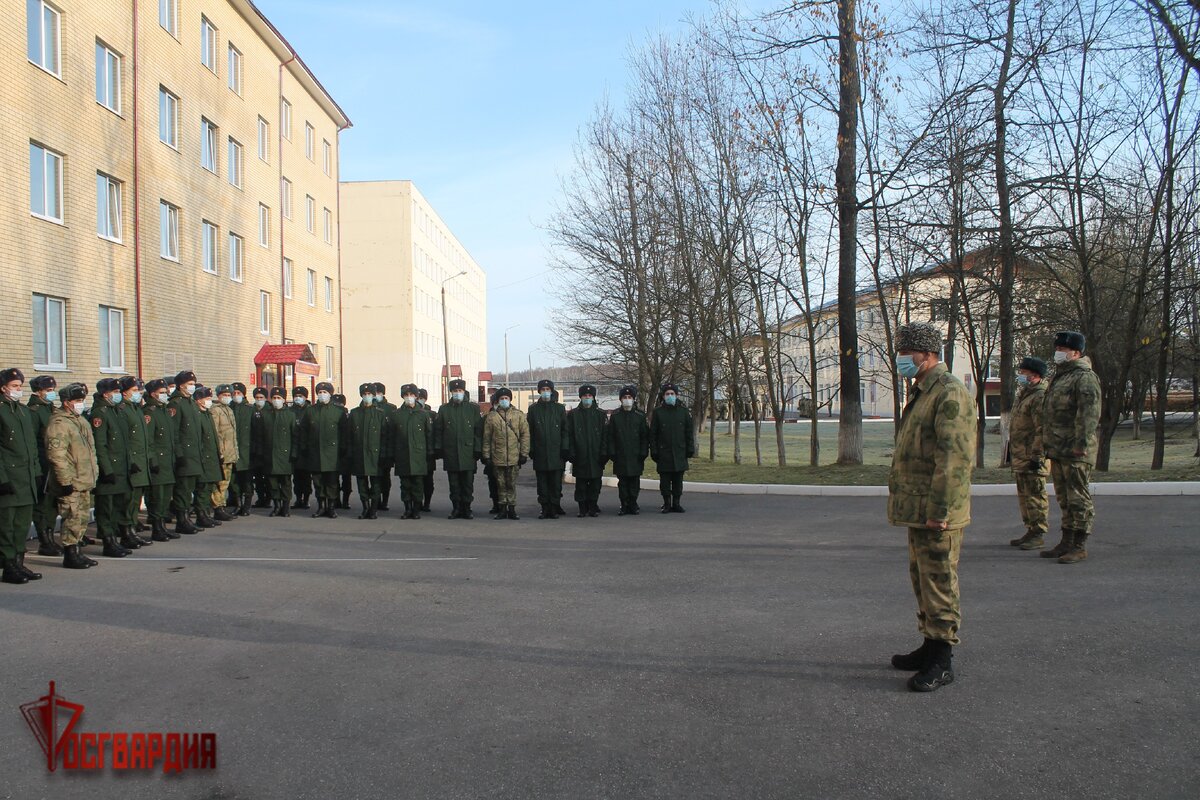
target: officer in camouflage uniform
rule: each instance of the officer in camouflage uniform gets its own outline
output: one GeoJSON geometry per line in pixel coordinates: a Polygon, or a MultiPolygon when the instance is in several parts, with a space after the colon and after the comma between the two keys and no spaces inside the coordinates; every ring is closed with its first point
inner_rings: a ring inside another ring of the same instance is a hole
{"type": "Polygon", "coordinates": [[[595,517],[599,515],[598,501],[601,491],[603,473],[607,459],[604,449],[604,430],[608,415],[595,404],[596,386],[585,384],[579,387],[580,403],[567,414],[566,436],[573,475],[576,481],[574,495],[579,510],[578,517],[595,517]]]}
{"type": "Polygon", "coordinates": [[[638,503],[641,476],[644,470],[644,463],[648,455],[648,441],[649,431],[645,414],[635,406],[637,391],[636,387],[627,384],[619,393],[621,408],[611,414],[605,427],[603,448],[605,457],[613,463],[613,472],[617,476],[619,497],[621,506],[618,515],[637,515],[641,512],[638,503]]]}
{"type": "Polygon", "coordinates": [[[55,501],[57,514],[62,517],[63,567],[70,569],[85,569],[99,564],[81,553],[81,543],[89,522],[89,513],[92,503],[91,491],[95,488],[99,473],[91,425],[81,415],[88,390],[84,384],[71,383],[61,391],[62,407],[53,411],[45,432],[47,453],[50,469],[47,482],[47,492],[55,501]]]}
{"type": "Polygon", "coordinates": [[[1043,440],[1046,456],[1051,459],[1051,473],[1062,516],[1062,540],[1055,548],[1041,553],[1041,557],[1058,558],[1059,563],[1068,564],[1077,563],[1087,558],[1085,543],[1092,531],[1094,507],[1089,484],[1096,457],[1097,429],[1101,411],[1101,389],[1088,357],[1083,355],[1086,343],[1083,333],[1062,330],[1055,337],[1055,373],[1049,384],[1044,405],[1043,440]]]}
{"type": "Polygon", "coordinates": [[[466,381],[455,379],[449,382],[450,400],[440,407],[436,415],[434,429],[434,450],[437,457],[441,459],[443,469],[447,473],[449,493],[453,507],[447,519],[474,519],[472,510],[474,479],[477,461],[482,457],[482,419],[479,406],[470,400],[466,393],[466,381]]]}
{"type": "Polygon", "coordinates": [[[511,406],[512,394],[510,389],[503,387],[496,391],[496,404],[485,417],[482,438],[482,456],[485,463],[490,464],[496,476],[500,512],[493,519],[500,520],[518,520],[519,516],[515,510],[516,484],[520,469],[528,460],[530,444],[529,428],[525,414],[511,406]]]}
{"type": "Polygon", "coordinates": [[[239,459],[238,438],[236,420],[232,406],[233,400],[233,387],[228,384],[221,384],[216,387],[216,401],[209,411],[213,423],[218,445],[220,478],[213,487],[211,500],[214,510],[213,515],[215,520],[223,522],[232,521],[236,518],[225,509],[234,468],[239,459]]]}
{"type": "Polygon", "coordinates": [[[63,549],[54,541],[54,530],[57,518],[56,499],[50,495],[45,485],[50,473],[50,465],[46,457],[44,432],[54,410],[54,403],[58,398],[56,379],[52,376],[36,376],[29,382],[32,392],[27,405],[34,415],[36,422],[35,434],[39,449],[39,459],[42,472],[42,476],[37,488],[38,495],[33,514],[33,523],[39,540],[38,555],[57,557],[63,555],[63,549]]]}
{"type": "Polygon", "coordinates": [[[1046,488],[1046,478],[1049,473],[1049,463],[1045,458],[1043,443],[1043,406],[1046,394],[1045,376],[1048,370],[1046,362],[1034,357],[1026,357],[1019,364],[1017,381],[1020,386],[1011,416],[1009,440],[1009,458],[1016,485],[1021,516],[1027,530],[1022,537],[1011,540],[1010,544],[1027,551],[1041,549],[1047,529],[1048,499],[1046,488]]]}
{"type": "Polygon", "coordinates": [[[961,620],[957,568],[964,529],[970,522],[971,476],[976,444],[976,416],[974,403],[966,387],[938,361],[943,339],[940,329],[929,322],[899,326],[896,339],[898,374],[913,381],[898,427],[889,479],[888,517],[891,524],[908,527],[910,576],[918,606],[918,628],[925,638],[920,648],[908,654],[892,656],[893,667],[917,672],[907,684],[914,691],[930,692],[953,681],[952,647],[959,643],[958,632],[961,620]]]}

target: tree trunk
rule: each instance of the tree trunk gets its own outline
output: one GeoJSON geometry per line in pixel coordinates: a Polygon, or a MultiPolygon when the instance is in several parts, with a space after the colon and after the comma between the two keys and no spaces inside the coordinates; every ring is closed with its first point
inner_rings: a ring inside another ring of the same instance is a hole
{"type": "MultiPolygon", "coordinates": [[[[1000,275],[998,324],[1000,329],[1000,356],[1001,460],[1005,459],[1008,453],[1007,436],[1013,401],[1014,345],[1012,307],[1015,273],[1015,252],[1010,189],[1008,184],[1006,142],[1007,126],[1006,111],[1009,77],[1012,59],[1016,9],[1019,0],[1008,0],[1003,54],[999,73],[993,95],[995,134],[995,155],[996,187],[999,218],[999,249],[1000,275]]],[[[984,395],[981,387],[981,403],[984,395]]]]}
{"type": "Polygon", "coordinates": [[[840,387],[841,403],[838,438],[838,464],[861,464],[863,460],[863,440],[857,322],[857,148],[858,114],[861,90],[857,45],[856,10],[857,0],[837,0],[837,13],[839,52],[839,92],[837,150],[838,155],[835,177],[839,232],[838,301],[840,387]]]}

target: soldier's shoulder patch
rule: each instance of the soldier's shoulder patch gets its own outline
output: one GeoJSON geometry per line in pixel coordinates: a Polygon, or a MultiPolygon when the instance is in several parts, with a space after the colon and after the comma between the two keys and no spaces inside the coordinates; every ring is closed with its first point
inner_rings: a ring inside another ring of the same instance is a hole
{"type": "Polygon", "coordinates": [[[168,411],[169,415],[173,417],[176,416],[177,412],[177,408],[173,406],[168,409],[168,411]]]}
{"type": "Polygon", "coordinates": [[[145,415],[144,416],[144,420],[146,424],[150,424],[152,422],[152,418],[151,415],[147,414],[145,415]]]}
{"type": "Polygon", "coordinates": [[[103,417],[97,416],[92,418],[92,423],[93,427],[97,428],[97,429],[101,427],[103,423],[103,417]]]}
{"type": "Polygon", "coordinates": [[[959,403],[955,400],[948,400],[941,406],[941,412],[944,417],[949,420],[956,419],[959,414],[960,408],[959,403]]]}

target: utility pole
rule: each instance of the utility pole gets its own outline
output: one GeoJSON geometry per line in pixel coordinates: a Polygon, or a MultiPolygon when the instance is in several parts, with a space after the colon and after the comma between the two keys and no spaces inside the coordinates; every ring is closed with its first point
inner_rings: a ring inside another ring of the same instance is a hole
{"type": "Polygon", "coordinates": [[[444,372],[442,382],[442,402],[449,402],[448,384],[450,380],[450,354],[448,338],[448,314],[446,304],[446,283],[464,275],[468,272],[464,269],[460,272],[443,280],[441,284],[441,301],[443,322],[444,354],[444,372]]]}
{"type": "Polygon", "coordinates": [[[509,368],[508,331],[518,327],[520,327],[520,322],[505,329],[504,334],[504,361],[505,371],[504,386],[508,386],[510,377],[509,368]]]}

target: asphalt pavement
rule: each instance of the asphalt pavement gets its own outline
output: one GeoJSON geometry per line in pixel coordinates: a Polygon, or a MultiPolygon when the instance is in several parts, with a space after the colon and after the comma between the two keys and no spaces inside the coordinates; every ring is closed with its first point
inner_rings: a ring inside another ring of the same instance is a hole
{"type": "Polygon", "coordinates": [[[884,498],[684,495],[685,514],[659,515],[656,494],[643,491],[641,516],[617,517],[615,490],[604,489],[601,518],[538,521],[528,471],[520,483],[521,521],[448,521],[443,473],[432,513],[419,521],[399,521],[398,501],[384,520],[360,521],[349,511],[336,521],[255,516],[75,573],[33,554],[27,560],[45,579],[22,587],[0,585],[0,646],[6,678],[0,694],[0,798],[276,798],[991,798],[1192,798],[1200,796],[1200,497],[1101,497],[1088,562],[1066,567],[1007,546],[1020,532],[1015,498],[976,498],[960,566],[964,621],[954,684],[930,695],[912,694],[887,659],[918,644],[903,530],[886,526],[884,498]],[[48,773],[44,755],[17,709],[46,694],[51,679],[60,695],[86,707],[77,730],[214,732],[219,743],[216,771],[48,773]]]}

